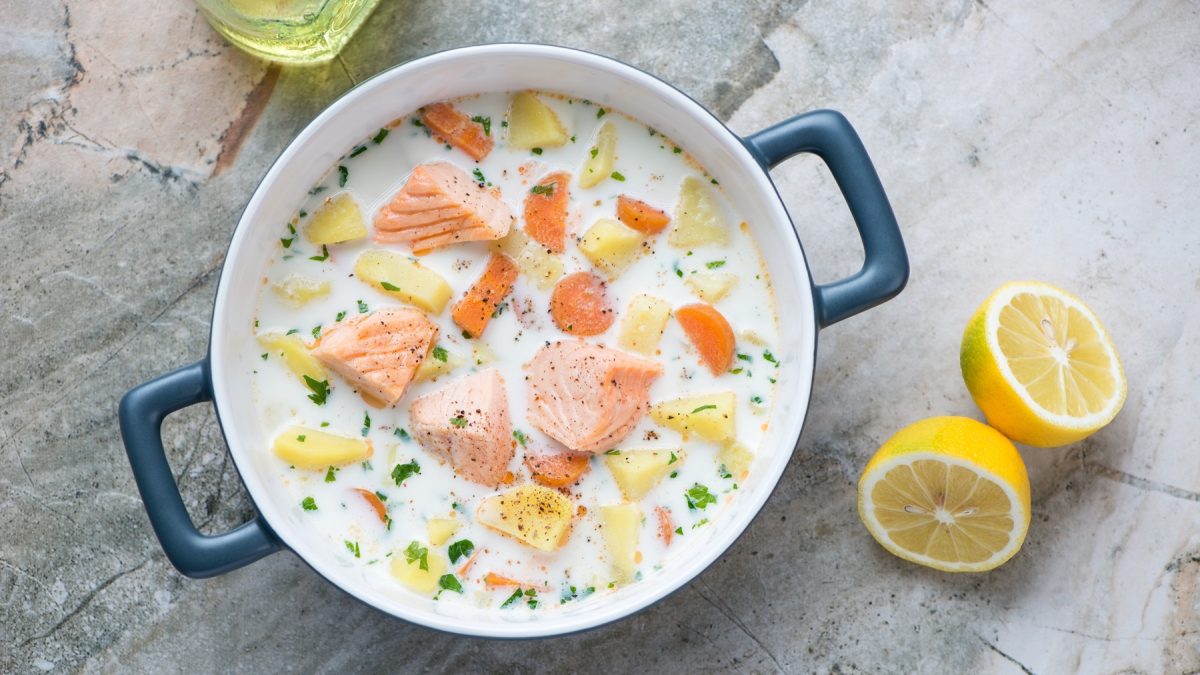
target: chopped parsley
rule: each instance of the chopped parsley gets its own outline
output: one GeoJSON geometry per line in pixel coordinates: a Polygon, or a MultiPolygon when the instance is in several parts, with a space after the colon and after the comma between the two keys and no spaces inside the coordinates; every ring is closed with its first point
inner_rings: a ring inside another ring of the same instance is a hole
{"type": "Polygon", "coordinates": [[[360,552],[359,543],[356,541],[345,540],[344,543],[347,549],[353,554],[355,558],[361,558],[360,552]]]}
{"type": "Polygon", "coordinates": [[[316,405],[323,405],[326,403],[330,389],[328,380],[316,380],[308,375],[302,375],[306,385],[313,393],[307,397],[316,405]]]}
{"type": "Polygon", "coordinates": [[[368,313],[368,304],[361,300],[356,300],[357,308],[359,313],[368,313]]]}
{"type": "Polygon", "coordinates": [[[617,171],[613,171],[610,176],[615,180],[619,181],[624,182],[626,179],[624,175],[617,171]]]}
{"type": "Polygon", "coordinates": [[[619,455],[620,453],[621,452],[617,449],[610,449],[605,452],[606,455],[619,455]]]}
{"type": "Polygon", "coordinates": [[[522,447],[525,447],[527,443],[528,437],[525,433],[518,429],[513,431],[513,436],[522,447]]]}
{"type": "Polygon", "coordinates": [[[319,256],[310,256],[309,260],[321,262],[325,261],[329,258],[329,254],[327,246],[323,244],[322,249],[322,254],[319,256]]]}
{"type": "Polygon", "coordinates": [[[779,362],[775,356],[768,350],[764,350],[762,357],[764,360],[773,364],[777,367],[779,366],[779,362]]]}
{"type": "Polygon", "coordinates": [[[719,182],[714,178],[713,178],[710,180],[711,184],[720,186],[719,185],[719,182]]]}
{"type": "Polygon", "coordinates": [[[412,121],[413,126],[420,127],[424,127],[424,125],[419,118],[413,116],[412,121]]]}
{"type": "Polygon", "coordinates": [[[309,194],[311,195],[315,195],[325,190],[325,186],[318,186],[310,189],[309,194]]]}
{"type": "Polygon", "coordinates": [[[390,475],[398,487],[407,479],[421,472],[419,463],[414,459],[406,463],[395,466],[390,475]]]}
{"type": "Polygon", "coordinates": [[[438,346],[433,348],[433,358],[444,363],[451,357],[446,351],[445,347],[438,346]]]}
{"type": "Polygon", "coordinates": [[[411,564],[415,562],[419,562],[419,568],[425,571],[429,571],[428,554],[428,549],[420,546],[419,541],[413,540],[405,550],[405,556],[408,563],[411,564]]]}
{"type": "Polygon", "coordinates": [[[335,322],[339,322],[343,320],[347,314],[347,312],[343,310],[344,311],[339,311],[336,315],[335,322]]]}
{"type": "Polygon", "coordinates": [[[668,460],[668,465],[676,463],[678,459],[674,452],[670,452],[669,461],[668,460]]]}
{"type": "Polygon", "coordinates": [[[673,263],[673,270],[678,278],[683,278],[684,274],[680,267],[677,261],[673,263]]]}
{"type": "Polygon", "coordinates": [[[468,557],[474,552],[474,544],[468,539],[464,539],[453,542],[449,547],[448,552],[452,564],[457,562],[459,559],[468,557]]]}
{"type": "Polygon", "coordinates": [[[678,475],[678,471],[672,471],[669,476],[671,478],[676,478],[678,475]]]}
{"type": "Polygon", "coordinates": [[[681,526],[679,527],[678,527],[674,530],[675,534],[682,536],[684,532],[681,526]]]}
{"type": "Polygon", "coordinates": [[[367,145],[361,145],[357,147],[350,153],[349,158],[354,158],[361,154],[367,150],[367,145]]]}
{"type": "Polygon", "coordinates": [[[674,154],[678,154],[682,153],[682,149],[678,146],[674,146],[673,149],[674,154]]]}
{"type": "Polygon", "coordinates": [[[691,526],[691,529],[695,529],[699,527],[709,523],[709,521],[707,518],[703,518],[691,526]]]}
{"type": "Polygon", "coordinates": [[[285,249],[289,248],[293,241],[293,238],[280,238],[280,242],[285,249]]]}
{"type": "Polygon", "coordinates": [[[460,593],[464,593],[463,588],[457,578],[452,574],[445,574],[440,577],[438,582],[440,589],[460,593]]]}
{"type": "Polygon", "coordinates": [[[719,467],[718,473],[721,478],[726,479],[731,479],[733,476],[728,470],[725,464],[722,463],[719,467]]]}
{"type": "Polygon", "coordinates": [[[398,427],[393,431],[394,435],[404,441],[410,441],[411,437],[406,430],[402,427],[398,427]]]}
{"type": "Polygon", "coordinates": [[[400,291],[401,289],[397,286],[387,281],[381,281],[380,284],[383,289],[387,291],[400,291]]]}
{"type": "Polygon", "coordinates": [[[518,587],[500,606],[501,609],[507,608],[520,601],[523,596],[523,591],[518,587]]]}
{"type": "Polygon", "coordinates": [[[711,409],[715,409],[718,407],[714,404],[705,404],[707,405],[702,405],[698,407],[691,411],[691,414],[695,414],[707,410],[711,409]]]}
{"type": "Polygon", "coordinates": [[[301,503],[301,507],[306,511],[315,511],[319,509],[313,497],[307,496],[301,503]]]}
{"type": "Polygon", "coordinates": [[[722,267],[726,264],[726,260],[717,260],[706,263],[706,267],[709,269],[717,269],[722,267]]]}
{"type": "Polygon", "coordinates": [[[338,171],[339,175],[338,182],[339,187],[345,187],[348,180],[349,171],[348,168],[343,165],[338,165],[338,171]]]}
{"type": "Polygon", "coordinates": [[[339,469],[335,467],[331,466],[328,469],[324,479],[324,482],[328,483],[336,481],[336,473],[339,469]]]}
{"type": "Polygon", "coordinates": [[[262,360],[267,361],[268,359],[269,354],[267,353],[262,353],[261,356],[262,360]]]}
{"type": "Polygon", "coordinates": [[[473,175],[479,185],[482,186],[487,183],[486,179],[480,168],[476,167],[473,171],[473,175]]]}
{"type": "Polygon", "coordinates": [[[457,428],[461,428],[466,427],[468,423],[465,417],[461,414],[454,417],[450,418],[449,423],[453,426],[457,428]]]}
{"type": "Polygon", "coordinates": [[[552,182],[545,185],[536,185],[529,191],[533,194],[542,195],[549,197],[553,195],[556,186],[556,182],[552,182]]]}
{"type": "Polygon", "coordinates": [[[364,413],[363,425],[361,430],[361,434],[364,438],[368,435],[371,427],[371,419],[368,411],[364,413]]]}
{"type": "Polygon", "coordinates": [[[491,124],[491,118],[484,116],[473,116],[470,120],[481,125],[485,133],[485,135],[490,136],[491,124]]]}
{"type": "Polygon", "coordinates": [[[379,144],[387,137],[390,132],[387,128],[381,128],[371,139],[375,144],[379,144]]]}
{"type": "Polygon", "coordinates": [[[743,368],[739,367],[740,368],[731,369],[729,372],[736,375],[740,374],[743,372],[743,368]]]}
{"type": "Polygon", "coordinates": [[[532,154],[539,156],[543,154],[543,149],[539,147],[535,147],[531,149],[532,154]]]}
{"type": "Polygon", "coordinates": [[[709,490],[706,486],[696,483],[684,493],[687,502],[688,508],[693,510],[700,509],[705,509],[707,505],[716,503],[717,499],[709,490]]]}
{"type": "Polygon", "coordinates": [[[294,328],[288,330],[285,335],[290,335],[299,333],[299,330],[294,328]]]}
{"type": "Polygon", "coordinates": [[[320,323],[311,330],[312,338],[316,339],[320,337],[322,326],[320,323]]]}
{"type": "Polygon", "coordinates": [[[762,405],[763,401],[762,397],[758,395],[755,395],[750,398],[751,402],[757,405],[762,405]]]}
{"type": "Polygon", "coordinates": [[[736,357],[740,360],[748,362],[752,362],[752,358],[749,354],[737,353],[736,357]]]}
{"type": "Polygon", "coordinates": [[[532,588],[528,588],[524,593],[527,599],[527,604],[530,609],[534,609],[538,606],[537,593],[536,589],[532,588]]]}
{"type": "Polygon", "coordinates": [[[306,436],[305,434],[301,434],[296,437],[298,442],[305,442],[306,440],[306,436]]]}
{"type": "Polygon", "coordinates": [[[590,148],[590,154],[591,158],[595,158],[597,156],[598,152],[598,146],[594,146],[590,148]]]}
{"type": "Polygon", "coordinates": [[[599,119],[603,117],[606,113],[607,111],[603,108],[599,108],[597,111],[596,118],[599,119]]]}

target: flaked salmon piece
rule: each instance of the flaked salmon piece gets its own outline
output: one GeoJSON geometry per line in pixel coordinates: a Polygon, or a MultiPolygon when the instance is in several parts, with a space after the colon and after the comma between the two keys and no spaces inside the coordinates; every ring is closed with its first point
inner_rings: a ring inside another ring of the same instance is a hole
{"type": "Polygon", "coordinates": [[[490,368],[458,379],[433,392],[416,399],[408,410],[413,437],[427,450],[446,459],[460,476],[480,484],[495,487],[503,482],[515,452],[511,423],[504,381],[498,370],[490,368]]]}
{"type": "Polygon", "coordinates": [[[560,341],[541,348],[526,367],[529,399],[528,416],[530,423],[573,451],[597,453],[609,450],[627,436],[647,410],[649,386],[663,371],[659,363],[627,354],[618,350],[580,341],[560,341]]]}
{"type": "Polygon", "coordinates": [[[484,188],[462,169],[448,162],[431,162],[419,165],[413,170],[405,184],[374,217],[375,240],[384,243],[409,243],[414,251],[419,253],[458,242],[501,239],[509,232],[513,219],[511,211],[502,199],[498,188],[484,188]]]}
{"type": "Polygon", "coordinates": [[[533,239],[553,253],[562,253],[565,249],[566,227],[568,213],[570,173],[559,171],[546,175],[531,189],[524,202],[525,231],[533,239]]]}
{"type": "Polygon", "coordinates": [[[325,330],[311,350],[312,355],[351,384],[369,404],[379,407],[394,405],[402,397],[416,370],[429,353],[439,333],[439,328],[417,309],[405,307],[388,307],[342,321],[325,330]]]}
{"type": "Polygon", "coordinates": [[[475,122],[467,115],[445,101],[425,106],[422,110],[422,122],[441,140],[461,150],[478,162],[488,155],[494,146],[494,142],[483,126],[475,122]]]}

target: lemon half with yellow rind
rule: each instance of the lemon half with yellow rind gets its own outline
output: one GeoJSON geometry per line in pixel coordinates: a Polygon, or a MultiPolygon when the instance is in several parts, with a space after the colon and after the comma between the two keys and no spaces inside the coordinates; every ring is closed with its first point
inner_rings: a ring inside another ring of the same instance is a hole
{"type": "Polygon", "coordinates": [[[1000,287],[978,309],[965,330],[960,353],[961,372],[971,394],[990,424],[1014,441],[1038,447],[1055,447],[1081,440],[1111,422],[1125,402],[1127,384],[1119,356],[1103,325],[1087,305],[1074,295],[1050,285],[1038,282],[1011,282],[1000,287]]]}
{"type": "Polygon", "coordinates": [[[1012,557],[1023,544],[1030,520],[1030,488],[1025,465],[1013,444],[997,431],[977,421],[962,417],[934,417],[916,423],[899,431],[881,447],[866,466],[859,481],[859,512],[861,520],[876,540],[891,553],[906,560],[947,572],[980,572],[994,569],[1012,557]]]}

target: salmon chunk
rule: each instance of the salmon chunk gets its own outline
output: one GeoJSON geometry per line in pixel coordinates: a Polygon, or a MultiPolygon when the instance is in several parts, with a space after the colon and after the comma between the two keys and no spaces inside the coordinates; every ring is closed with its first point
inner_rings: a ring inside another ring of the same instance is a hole
{"type": "Polygon", "coordinates": [[[474,482],[493,487],[503,483],[515,451],[504,380],[498,370],[489,368],[453,381],[440,389],[417,399],[412,403],[409,413],[413,437],[427,450],[446,459],[458,475],[474,482]]]}
{"type": "Polygon", "coordinates": [[[493,148],[494,142],[483,126],[475,122],[467,115],[445,101],[423,107],[421,115],[422,122],[438,139],[459,149],[477,161],[482,160],[493,148]]]}
{"type": "Polygon", "coordinates": [[[573,451],[599,453],[610,449],[626,437],[647,410],[649,386],[663,372],[660,364],[613,349],[580,341],[560,341],[541,348],[526,367],[529,399],[528,418],[531,424],[573,451]]]}
{"type": "Polygon", "coordinates": [[[369,404],[379,407],[394,405],[402,397],[416,370],[429,353],[439,333],[438,327],[419,310],[405,307],[392,307],[377,310],[369,314],[362,314],[335,324],[323,333],[310,352],[315,358],[349,382],[369,404]]]}
{"type": "Polygon", "coordinates": [[[419,165],[413,170],[405,184],[374,217],[375,240],[384,243],[407,242],[418,253],[459,242],[500,239],[508,233],[513,221],[511,210],[501,198],[498,188],[486,189],[460,168],[447,162],[432,162],[419,165]]]}
{"type": "Polygon", "coordinates": [[[566,226],[568,214],[570,173],[560,171],[547,174],[533,187],[525,198],[524,213],[527,234],[551,252],[562,253],[565,249],[566,226]]]}

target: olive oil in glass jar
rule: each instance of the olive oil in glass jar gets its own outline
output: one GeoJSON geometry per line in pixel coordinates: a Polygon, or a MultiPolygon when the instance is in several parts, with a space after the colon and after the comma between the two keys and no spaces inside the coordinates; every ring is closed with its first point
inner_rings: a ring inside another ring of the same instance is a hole
{"type": "Polygon", "coordinates": [[[199,7],[211,25],[230,42],[255,56],[284,63],[314,63],[332,59],[341,50],[381,0],[197,0],[199,7]]]}

